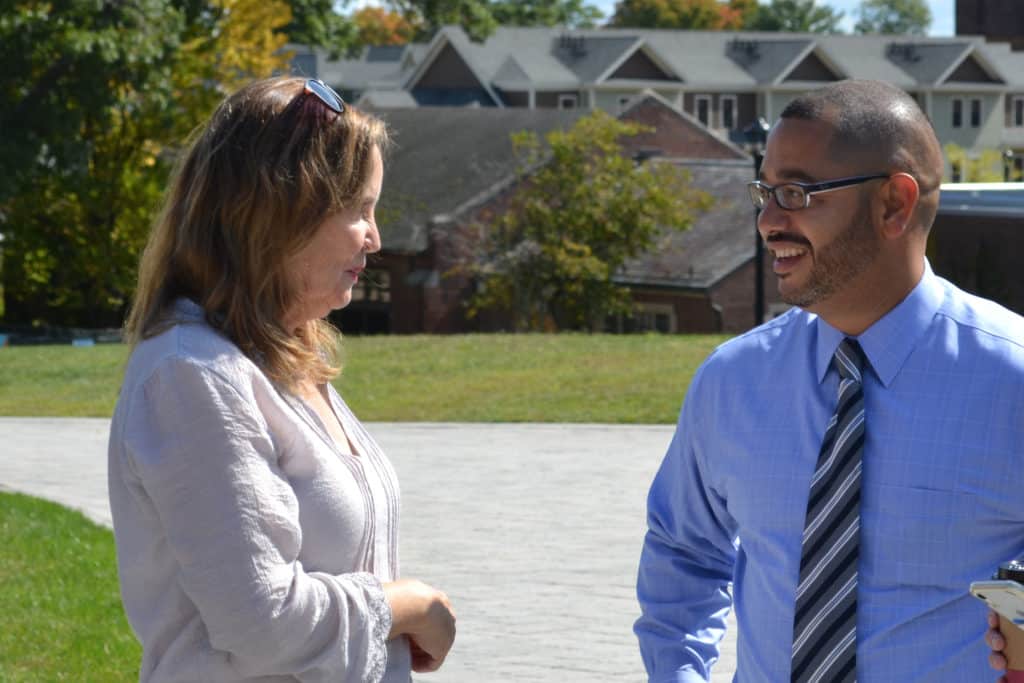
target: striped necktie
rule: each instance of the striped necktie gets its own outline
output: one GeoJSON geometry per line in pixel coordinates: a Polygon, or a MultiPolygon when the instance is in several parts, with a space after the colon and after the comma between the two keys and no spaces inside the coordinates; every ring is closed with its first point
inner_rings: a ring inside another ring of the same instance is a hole
{"type": "Polygon", "coordinates": [[[811,483],[804,531],[796,605],[791,679],[793,683],[829,683],[852,682],[856,680],[856,624],[861,466],[864,437],[864,409],[861,372],[864,362],[863,351],[855,340],[846,338],[837,349],[832,363],[840,374],[837,408],[828,425],[811,483]]]}

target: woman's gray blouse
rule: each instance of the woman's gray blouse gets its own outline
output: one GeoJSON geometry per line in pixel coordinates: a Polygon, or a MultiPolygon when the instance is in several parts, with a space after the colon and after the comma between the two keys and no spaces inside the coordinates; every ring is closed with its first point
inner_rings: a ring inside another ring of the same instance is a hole
{"type": "Polygon", "coordinates": [[[145,683],[285,682],[409,682],[411,663],[406,639],[387,641],[392,616],[380,584],[398,578],[399,491],[395,474],[384,454],[332,388],[332,406],[358,453],[349,455],[337,447],[315,412],[302,401],[276,387],[242,351],[204,322],[201,308],[182,299],[173,308],[177,324],[138,345],[131,356],[112,423],[109,446],[109,488],[123,602],[129,620],[144,649],[139,680],[145,683]]]}

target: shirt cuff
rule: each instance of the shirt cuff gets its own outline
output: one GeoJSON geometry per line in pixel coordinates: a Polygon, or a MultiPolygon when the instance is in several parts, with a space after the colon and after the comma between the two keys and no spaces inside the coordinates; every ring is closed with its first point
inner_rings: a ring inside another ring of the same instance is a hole
{"type": "Polygon", "coordinates": [[[365,572],[357,572],[346,575],[351,581],[365,591],[367,598],[367,605],[370,613],[371,633],[368,656],[368,665],[367,669],[370,676],[369,680],[378,681],[383,678],[387,665],[387,640],[392,627],[392,614],[390,606],[386,598],[380,579],[371,573],[365,572]]]}

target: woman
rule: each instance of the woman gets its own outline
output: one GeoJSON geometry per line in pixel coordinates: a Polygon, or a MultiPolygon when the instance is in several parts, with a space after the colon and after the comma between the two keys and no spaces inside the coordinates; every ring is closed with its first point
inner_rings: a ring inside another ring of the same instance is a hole
{"type": "Polygon", "coordinates": [[[383,123],[348,106],[321,81],[284,78],[256,82],[225,100],[184,156],[141,261],[138,289],[125,331],[133,348],[112,424],[109,449],[109,486],[123,600],[127,616],[143,647],[141,682],[409,681],[411,672],[438,669],[454,640],[454,618],[446,595],[418,581],[397,579],[398,488],[392,466],[328,382],[335,374],[336,333],[322,318],[348,304],[368,255],[381,249],[374,213],[382,182],[382,151],[388,141],[383,123]]]}

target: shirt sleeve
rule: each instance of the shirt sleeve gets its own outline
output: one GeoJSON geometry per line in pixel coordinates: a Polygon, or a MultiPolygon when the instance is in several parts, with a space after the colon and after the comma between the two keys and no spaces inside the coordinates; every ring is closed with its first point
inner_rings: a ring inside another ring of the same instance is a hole
{"type": "Polygon", "coordinates": [[[692,383],[673,438],[648,495],[648,525],[640,560],[637,589],[642,614],[634,626],[649,679],[652,683],[687,683],[710,680],[710,669],[719,657],[719,643],[725,632],[727,618],[732,602],[729,588],[736,556],[732,523],[723,501],[710,485],[701,462],[701,371],[692,383]]]}
{"type": "Polygon", "coordinates": [[[304,683],[380,681],[386,665],[386,640],[391,627],[391,614],[379,580],[369,573],[333,575],[305,571],[298,558],[302,542],[298,503],[285,475],[278,467],[275,445],[250,386],[244,379],[232,382],[213,370],[184,358],[165,360],[137,392],[125,425],[126,462],[153,505],[170,554],[178,566],[180,587],[197,608],[213,648],[228,654],[230,663],[243,676],[289,675],[304,683]]]}

